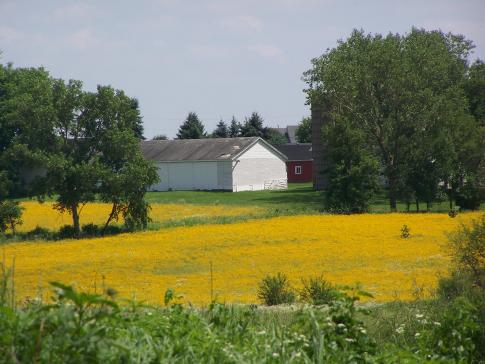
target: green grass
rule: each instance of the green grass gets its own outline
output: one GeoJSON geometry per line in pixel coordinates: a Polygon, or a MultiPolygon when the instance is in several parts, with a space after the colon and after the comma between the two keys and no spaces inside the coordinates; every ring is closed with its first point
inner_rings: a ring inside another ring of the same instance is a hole
{"type": "MultiPolygon", "coordinates": [[[[293,213],[318,213],[324,211],[324,195],[322,191],[314,191],[311,183],[295,183],[289,185],[287,190],[275,190],[253,191],[238,192],[218,191],[179,191],[157,192],[148,192],[145,199],[150,203],[166,203],[213,204],[251,206],[255,206],[283,211],[293,211],[293,213]]],[[[389,204],[386,191],[382,191],[371,203],[370,212],[375,213],[386,213],[390,212],[389,204]]],[[[431,208],[431,212],[449,212],[449,205],[448,201],[434,203],[431,208]]],[[[398,203],[398,211],[406,211],[406,203],[398,203]]],[[[426,203],[421,203],[420,208],[423,213],[426,209],[426,203]]],[[[410,212],[415,212],[416,208],[412,203],[410,212]]],[[[485,203],[482,203],[481,210],[485,210],[485,203]]]]}

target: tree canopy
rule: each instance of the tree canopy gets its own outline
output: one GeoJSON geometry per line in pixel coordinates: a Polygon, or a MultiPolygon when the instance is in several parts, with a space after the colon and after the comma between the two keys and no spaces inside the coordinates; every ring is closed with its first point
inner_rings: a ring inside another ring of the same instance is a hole
{"type": "Polygon", "coordinates": [[[299,143],[311,143],[312,141],[312,122],[311,117],[304,117],[300,122],[295,132],[296,138],[299,143]]]}
{"type": "Polygon", "coordinates": [[[430,202],[436,195],[438,182],[451,180],[459,171],[459,154],[463,147],[456,136],[465,128],[472,129],[475,137],[484,134],[478,123],[470,122],[469,107],[463,86],[467,79],[469,53],[473,47],[472,43],[463,36],[413,28],[407,35],[391,34],[385,36],[354,30],[347,40],[338,42],[337,46],[312,61],[313,67],[303,75],[308,85],[307,94],[309,103],[324,105],[336,123],[346,123],[363,133],[368,150],[378,157],[389,188],[389,201],[391,210],[396,210],[397,199],[403,196],[417,198],[430,202]]]}

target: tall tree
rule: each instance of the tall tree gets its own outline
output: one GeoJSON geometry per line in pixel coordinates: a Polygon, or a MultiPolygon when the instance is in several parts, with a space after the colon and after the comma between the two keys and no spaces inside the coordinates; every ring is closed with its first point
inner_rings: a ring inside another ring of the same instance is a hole
{"type": "Polygon", "coordinates": [[[253,137],[255,136],[260,137],[264,137],[265,133],[265,129],[263,125],[263,120],[261,116],[257,112],[253,112],[249,118],[246,118],[244,123],[241,128],[241,136],[246,137],[253,137]]]}
{"type": "Polygon", "coordinates": [[[327,142],[327,152],[325,156],[327,168],[325,172],[328,176],[329,186],[325,192],[325,200],[326,208],[334,212],[351,213],[360,213],[368,210],[370,201],[378,190],[379,162],[367,145],[365,135],[359,130],[354,128],[351,121],[345,120],[340,120],[329,125],[325,125],[322,131],[324,138],[327,142]]]}
{"type": "Polygon", "coordinates": [[[328,104],[333,119],[353,120],[354,127],[364,132],[368,142],[379,154],[389,186],[389,203],[392,211],[396,210],[398,198],[404,177],[403,167],[412,149],[411,137],[418,130],[432,130],[436,125],[443,130],[451,130],[466,113],[466,104],[461,85],[464,81],[467,67],[467,58],[473,44],[461,36],[434,31],[427,31],[413,28],[408,35],[390,34],[386,36],[366,34],[362,31],[354,31],[346,41],[340,41],[337,47],[328,51],[318,58],[313,60],[313,68],[305,73],[304,77],[309,86],[307,91],[310,102],[328,104]]]}
{"type": "Polygon", "coordinates": [[[205,137],[206,135],[203,123],[199,119],[195,112],[189,112],[188,116],[182,125],[181,125],[177,134],[177,139],[200,139],[205,137]]]}
{"type": "Polygon", "coordinates": [[[229,129],[226,123],[222,120],[220,120],[216,127],[216,128],[212,134],[213,137],[218,138],[228,138],[229,136],[229,129]]]}
{"type": "Polygon", "coordinates": [[[233,116],[230,124],[229,131],[229,137],[233,138],[238,137],[240,136],[241,130],[241,124],[236,120],[234,116],[233,116]]]}
{"type": "Polygon", "coordinates": [[[311,117],[305,117],[299,123],[295,133],[297,141],[300,143],[311,143],[312,141],[312,124],[311,117]]]}

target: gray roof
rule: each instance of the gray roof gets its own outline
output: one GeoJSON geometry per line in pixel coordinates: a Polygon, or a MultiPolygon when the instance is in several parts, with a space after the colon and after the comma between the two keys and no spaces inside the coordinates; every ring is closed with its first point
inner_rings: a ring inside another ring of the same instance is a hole
{"type": "Polygon", "coordinates": [[[250,147],[259,141],[261,141],[271,149],[275,151],[283,160],[287,158],[265,141],[258,137],[242,137],[240,138],[217,138],[195,139],[159,140],[141,141],[141,149],[142,153],[146,159],[154,161],[206,161],[231,160],[235,158],[250,147]]]}
{"type": "Polygon", "coordinates": [[[275,146],[280,152],[287,156],[289,161],[295,161],[312,160],[312,143],[291,143],[289,144],[284,144],[275,146]]]}

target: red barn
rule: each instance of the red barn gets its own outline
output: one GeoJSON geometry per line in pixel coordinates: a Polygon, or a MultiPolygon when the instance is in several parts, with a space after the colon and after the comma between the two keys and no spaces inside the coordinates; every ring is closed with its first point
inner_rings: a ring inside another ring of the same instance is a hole
{"type": "Polygon", "coordinates": [[[289,183],[311,182],[313,179],[313,169],[312,148],[312,144],[308,143],[292,143],[288,144],[284,144],[276,146],[278,150],[287,156],[288,160],[286,161],[287,169],[287,178],[289,183]]]}

